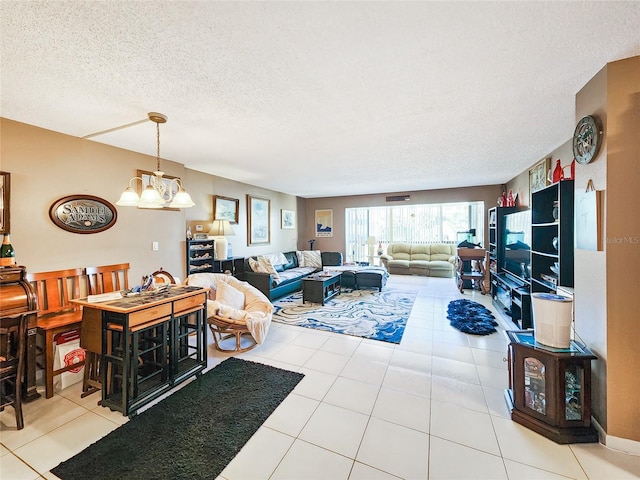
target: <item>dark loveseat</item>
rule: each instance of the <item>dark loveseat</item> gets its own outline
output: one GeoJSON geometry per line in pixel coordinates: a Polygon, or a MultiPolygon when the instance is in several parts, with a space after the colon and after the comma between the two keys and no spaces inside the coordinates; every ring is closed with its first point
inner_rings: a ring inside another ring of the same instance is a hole
{"type": "MultiPolygon", "coordinates": [[[[271,300],[273,300],[302,289],[302,279],[307,276],[320,270],[320,268],[306,267],[300,267],[298,261],[297,253],[294,251],[283,253],[289,263],[282,265],[275,265],[274,267],[277,272],[282,275],[281,281],[277,282],[273,274],[254,272],[249,262],[249,258],[245,259],[245,280],[258,289],[271,300]]],[[[322,266],[337,266],[342,265],[343,259],[341,252],[321,252],[322,266]]],[[[255,260],[257,257],[251,257],[255,260]]]]}

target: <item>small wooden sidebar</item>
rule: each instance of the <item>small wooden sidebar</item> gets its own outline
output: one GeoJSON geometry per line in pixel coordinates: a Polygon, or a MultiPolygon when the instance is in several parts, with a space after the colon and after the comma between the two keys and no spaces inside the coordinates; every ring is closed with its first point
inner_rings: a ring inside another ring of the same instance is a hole
{"type": "Polygon", "coordinates": [[[154,295],[145,294],[92,304],[86,298],[73,301],[83,306],[83,328],[94,332],[101,331],[101,361],[100,366],[102,389],[102,405],[125,415],[133,415],[141,407],[194,375],[198,376],[206,367],[206,292],[204,288],[188,286],[174,286],[166,292],[154,295]],[[98,331],[96,322],[100,324],[98,331]]]}
{"type": "Polygon", "coordinates": [[[591,361],[597,358],[587,348],[572,340],[568,348],[560,349],[543,345],[535,341],[533,330],[525,331],[505,331],[510,341],[508,348],[509,374],[509,388],[505,392],[505,399],[510,410],[512,420],[560,444],[598,442],[598,433],[591,424],[591,361]]]}

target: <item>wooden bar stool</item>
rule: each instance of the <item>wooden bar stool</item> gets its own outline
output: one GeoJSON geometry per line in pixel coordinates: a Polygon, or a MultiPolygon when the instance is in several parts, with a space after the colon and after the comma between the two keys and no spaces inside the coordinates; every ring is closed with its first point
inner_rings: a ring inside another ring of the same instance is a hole
{"type": "MultiPolygon", "coordinates": [[[[101,389],[100,362],[102,343],[102,325],[101,314],[99,310],[84,308],[83,312],[80,344],[86,351],[85,367],[81,397],[83,398],[101,389]]],[[[128,274],[130,267],[129,263],[116,264],[85,268],[88,279],[90,294],[99,294],[129,289],[128,274]]]]}

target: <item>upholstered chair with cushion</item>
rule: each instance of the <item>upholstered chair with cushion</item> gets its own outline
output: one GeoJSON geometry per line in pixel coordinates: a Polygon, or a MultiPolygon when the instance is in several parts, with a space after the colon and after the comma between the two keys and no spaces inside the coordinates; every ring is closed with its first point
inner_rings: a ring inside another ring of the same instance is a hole
{"type": "Polygon", "coordinates": [[[188,285],[197,286],[209,289],[209,298],[207,302],[207,322],[213,335],[215,349],[224,352],[242,352],[247,351],[264,342],[272,320],[273,306],[266,296],[256,288],[246,282],[241,281],[229,275],[212,273],[197,273],[189,276],[185,281],[188,285]],[[234,348],[227,348],[225,340],[235,338],[234,348]],[[243,345],[242,339],[246,340],[243,345]]]}

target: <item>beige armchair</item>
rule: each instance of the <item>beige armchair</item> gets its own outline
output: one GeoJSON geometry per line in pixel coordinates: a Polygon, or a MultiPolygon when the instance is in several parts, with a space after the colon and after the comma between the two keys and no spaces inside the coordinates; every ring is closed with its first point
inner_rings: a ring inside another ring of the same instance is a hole
{"type": "Polygon", "coordinates": [[[211,289],[210,298],[207,302],[207,322],[213,335],[215,349],[223,352],[245,352],[262,343],[266,337],[272,318],[273,306],[264,294],[254,287],[229,275],[209,273],[197,273],[189,276],[185,281],[188,285],[198,286],[211,289]],[[234,348],[226,348],[225,340],[235,338],[234,348]],[[243,346],[242,342],[243,338],[249,340],[249,345],[243,346]]]}

